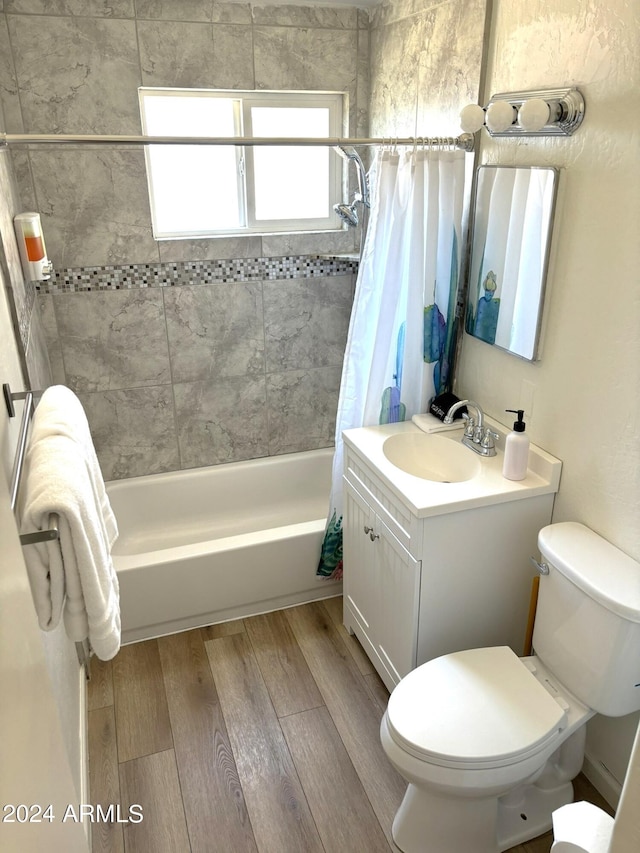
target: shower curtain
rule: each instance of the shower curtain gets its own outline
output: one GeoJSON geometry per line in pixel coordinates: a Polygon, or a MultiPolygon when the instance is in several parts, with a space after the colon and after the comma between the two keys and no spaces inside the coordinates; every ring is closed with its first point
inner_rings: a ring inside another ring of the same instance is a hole
{"type": "Polygon", "coordinates": [[[343,456],[342,431],[349,428],[402,421],[426,410],[431,396],[450,389],[450,368],[455,347],[457,291],[459,275],[464,179],[464,152],[447,150],[409,150],[403,153],[378,150],[370,173],[372,205],[368,229],[361,258],[345,354],[337,415],[330,510],[317,574],[320,578],[339,579],[342,575],[342,478],[343,456]]]}

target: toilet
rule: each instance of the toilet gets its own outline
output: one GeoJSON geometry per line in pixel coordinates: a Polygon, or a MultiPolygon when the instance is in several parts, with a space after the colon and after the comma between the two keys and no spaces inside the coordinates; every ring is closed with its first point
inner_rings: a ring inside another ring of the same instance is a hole
{"type": "Polygon", "coordinates": [[[586,722],[596,713],[614,717],[640,710],[640,564],[586,527],[574,522],[551,524],[540,531],[538,541],[545,573],[541,577],[533,637],[533,656],[520,658],[507,646],[462,650],[428,661],[405,676],[392,692],[381,725],[381,742],[388,759],[409,785],[393,822],[393,840],[403,853],[499,853],[551,829],[551,812],[573,801],[572,779],[582,770],[586,722]]]}

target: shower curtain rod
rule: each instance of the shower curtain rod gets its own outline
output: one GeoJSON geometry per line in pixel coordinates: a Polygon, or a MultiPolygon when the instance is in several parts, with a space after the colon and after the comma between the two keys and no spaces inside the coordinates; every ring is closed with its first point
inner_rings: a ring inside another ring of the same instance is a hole
{"type": "Polygon", "coordinates": [[[44,144],[149,145],[223,145],[246,146],[313,146],[322,147],[351,146],[423,146],[427,147],[450,146],[469,152],[474,150],[474,136],[470,133],[464,133],[456,137],[363,138],[319,138],[303,137],[299,138],[261,137],[188,137],[128,135],[87,135],[65,134],[22,134],[0,133],[0,145],[44,144]]]}

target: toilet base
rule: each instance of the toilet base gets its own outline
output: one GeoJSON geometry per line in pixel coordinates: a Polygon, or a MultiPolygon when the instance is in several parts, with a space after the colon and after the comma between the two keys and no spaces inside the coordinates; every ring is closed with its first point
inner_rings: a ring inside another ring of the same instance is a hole
{"type": "Polygon", "coordinates": [[[512,792],[501,800],[494,796],[482,799],[440,796],[431,791],[428,796],[413,784],[409,784],[403,800],[393,822],[392,835],[394,842],[403,853],[460,853],[467,850],[476,853],[499,853],[533,838],[551,829],[551,815],[554,810],[573,801],[573,786],[568,782],[551,789],[542,789],[533,784],[523,786],[518,792],[512,792]]]}
{"type": "MultiPolygon", "coordinates": [[[[567,782],[552,789],[539,788],[535,784],[524,786],[522,790],[522,799],[518,802],[507,805],[504,798],[498,800],[498,810],[497,831],[498,845],[496,849],[500,853],[546,832],[552,828],[552,811],[573,802],[574,796],[572,782],[567,782]]],[[[508,798],[511,802],[514,798],[511,794],[508,798]]]]}
{"type": "Polygon", "coordinates": [[[410,783],[392,824],[392,837],[398,848],[405,853],[461,853],[466,850],[475,853],[498,853],[496,842],[497,819],[496,798],[492,797],[486,799],[441,797],[431,792],[428,796],[414,784],[410,783]]]}

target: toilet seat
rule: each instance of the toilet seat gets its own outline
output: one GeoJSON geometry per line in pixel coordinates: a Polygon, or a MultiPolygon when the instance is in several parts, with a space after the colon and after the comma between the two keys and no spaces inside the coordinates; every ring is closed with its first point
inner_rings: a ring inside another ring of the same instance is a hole
{"type": "Polygon", "coordinates": [[[401,749],[428,763],[456,769],[478,770],[501,767],[521,762],[551,747],[567,724],[567,703],[559,696],[553,697],[524,662],[509,647],[491,647],[452,653],[427,662],[404,677],[390,696],[386,717],[390,736],[401,749]]]}

